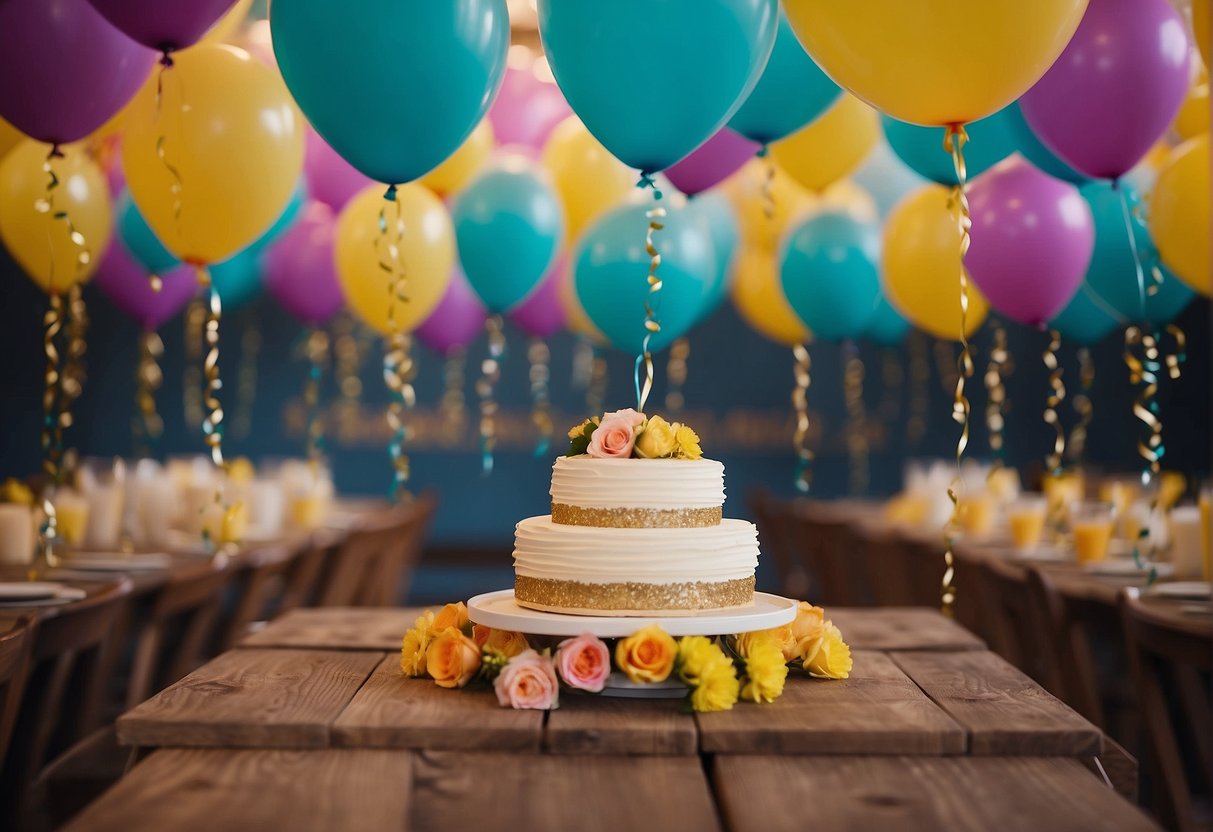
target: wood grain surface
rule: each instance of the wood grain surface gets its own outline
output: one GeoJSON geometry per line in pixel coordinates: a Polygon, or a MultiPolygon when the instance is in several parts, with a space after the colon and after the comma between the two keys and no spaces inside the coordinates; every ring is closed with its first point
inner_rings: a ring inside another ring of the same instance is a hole
{"type": "Polygon", "coordinates": [[[826,615],[840,628],[847,643],[854,649],[891,651],[896,650],[982,650],[987,647],[980,638],[937,610],[921,607],[865,608],[833,607],[826,610],[826,615]]]}
{"type": "Polygon", "coordinates": [[[566,694],[562,692],[560,708],[549,713],[544,734],[544,749],[552,753],[569,754],[691,755],[696,753],[698,746],[698,734],[694,718],[691,714],[682,712],[682,700],[662,700],[619,698],[591,695],[566,694]]]}
{"type": "Polygon", "coordinates": [[[400,651],[403,636],[424,609],[320,607],[293,610],[274,620],[261,630],[248,636],[240,643],[239,647],[257,647],[374,650],[400,651]]]}

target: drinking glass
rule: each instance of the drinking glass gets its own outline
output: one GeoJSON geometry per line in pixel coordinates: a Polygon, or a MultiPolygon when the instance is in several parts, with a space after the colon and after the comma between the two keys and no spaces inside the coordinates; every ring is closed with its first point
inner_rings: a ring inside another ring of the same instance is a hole
{"type": "Polygon", "coordinates": [[[33,562],[34,548],[34,513],[30,506],[18,503],[0,503],[0,564],[29,565],[33,562]]]}
{"type": "Polygon", "coordinates": [[[1023,552],[1028,552],[1037,548],[1042,538],[1046,519],[1048,506],[1046,498],[1042,495],[1021,496],[1008,507],[1008,523],[1014,547],[1023,552]]]}
{"type": "Polygon", "coordinates": [[[1071,505],[1069,515],[1074,548],[1076,559],[1081,563],[1097,562],[1106,559],[1112,535],[1114,523],[1113,507],[1111,503],[1092,501],[1081,501],[1071,505]]]}

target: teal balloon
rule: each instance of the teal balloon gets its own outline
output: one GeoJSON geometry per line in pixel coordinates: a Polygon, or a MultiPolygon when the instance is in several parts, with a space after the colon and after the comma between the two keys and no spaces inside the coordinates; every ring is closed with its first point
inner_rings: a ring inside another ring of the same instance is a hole
{"type": "Polygon", "coordinates": [[[150,274],[161,274],[178,265],[179,260],[167,250],[142,216],[130,195],[128,190],[124,189],[118,200],[116,208],[117,232],[125,246],[137,262],[150,274]]]}
{"type": "Polygon", "coordinates": [[[775,42],[767,64],[755,87],[727,125],[745,137],[762,144],[769,144],[795,132],[822,115],[837,99],[842,91],[803,49],[784,13],[780,12],[775,42]]]}
{"type": "Polygon", "coordinates": [[[1158,253],[1140,213],[1141,199],[1136,190],[1123,181],[1116,188],[1109,182],[1100,180],[1086,183],[1079,190],[1090,207],[1095,224],[1095,245],[1085,281],[1092,291],[1127,322],[1157,326],[1171,322],[1193,299],[1195,292],[1161,264],[1158,253]],[[1126,212],[1129,226],[1132,230],[1136,254],[1142,265],[1140,281],[1126,223],[1126,212]],[[1156,268],[1163,279],[1154,294],[1149,293],[1155,283],[1153,272],[1156,268]]]}
{"type": "Polygon", "coordinates": [[[533,162],[520,157],[511,157],[480,174],[459,195],[452,211],[461,267],[476,293],[491,312],[505,313],[524,300],[540,283],[555,259],[564,233],[563,209],[558,194],[533,162]]]}
{"type": "Polygon", "coordinates": [[[683,210],[692,217],[696,217],[705,224],[716,257],[716,268],[711,281],[705,291],[699,318],[704,319],[713,313],[728,295],[732,271],[731,264],[740,241],[740,228],[732,206],[727,198],[715,191],[694,197],[683,210]]]}
{"type": "MultiPolygon", "coordinates": [[[[956,185],[957,180],[951,155],[944,150],[945,128],[913,125],[882,114],[881,119],[885,135],[891,148],[910,168],[928,179],[944,185],[956,185]]],[[[972,179],[1016,151],[1016,145],[1007,123],[1005,109],[966,125],[969,139],[964,148],[967,178],[972,179]]]]}
{"type": "MultiPolygon", "coordinates": [[[[645,247],[648,205],[623,205],[600,217],[584,234],[574,260],[574,286],[581,305],[593,323],[615,347],[633,353],[641,353],[645,336],[645,305],[649,298],[648,272],[651,259],[645,247]]],[[[664,228],[656,233],[653,240],[662,257],[658,273],[664,285],[653,299],[661,329],[651,337],[650,350],[661,350],[683,334],[697,321],[705,298],[717,271],[716,254],[704,221],[690,212],[674,209],[664,219],[664,228]]]]}
{"type": "Polygon", "coordinates": [[[217,290],[225,311],[238,309],[260,296],[263,286],[260,259],[266,248],[279,236],[292,226],[304,210],[308,196],[305,184],[301,181],[297,186],[283,212],[275,222],[261,237],[229,259],[213,265],[209,269],[213,286],[217,290]]]}
{"type": "Polygon", "coordinates": [[[1014,102],[1001,112],[1016,149],[1033,165],[1048,175],[1080,185],[1091,180],[1055,155],[1034,133],[1024,117],[1018,102],[1014,102]]]}
{"type": "Polygon", "coordinates": [[[874,312],[863,335],[870,340],[882,346],[896,346],[902,342],[911,327],[910,323],[893,307],[882,293],[878,298],[874,312]]]}
{"type": "Polygon", "coordinates": [[[1067,340],[1083,346],[1091,346],[1101,341],[1119,326],[1119,321],[1108,312],[1107,304],[1095,296],[1090,286],[1084,283],[1065,308],[1047,324],[1050,328],[1055,329],[1067,340]]]}
{"type": "Polygon", "coordinates": [[[546,56],[559,87],[586,127],[608,150],[627,165],[648,173],[663,170],[691,153],[725,124],[753,89],[771,53],[778,21],[777,0],[538,0],[538,25],[546,56]]]}
{"type": "Polygon", "coordinates": [[[273,0],[270,16],[274,53],[287,86],[309,122],[334,150],[360,171],[376,181],[395,184],[413,181],[436,167],[461,145],[484,115],[503,78],[510,33],[506,0],[419,0],[364,0],[352,5],[346,0],[273,0]]]}
{"type": "Polygon", "coordinates": [[[809,218],[794,228],[786,237],[780,262],[780,276],[785,295],[796,315],[819,339],[830,340],[858,337],[864,334],[870,323],[881,295],[878,265],[880,257],[880,232],[875,226],[838,213],[824,213],[809,218]]]}

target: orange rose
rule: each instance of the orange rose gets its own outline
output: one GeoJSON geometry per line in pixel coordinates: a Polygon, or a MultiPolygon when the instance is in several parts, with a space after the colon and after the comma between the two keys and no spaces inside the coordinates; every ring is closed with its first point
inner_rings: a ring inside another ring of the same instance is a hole
{"type": "Polygon", "coordinates": [[[426,670],[439,686],[449,688],[464,687],[479,671],[481,662],[480,650],[472,640],[454,628],[447,628],[436,635],[427,648],[426,653],[426,670]]]}
{"type": "Polygon", "coordinates": [[[802,600],[798,607],[796,619],[792,622],[791,627],[792,638],[798,644],[806,639],[815,640],[821,636],[824,626],[824,609],[814,606],[802,600]]]}
{"type": "Polygon", "coordinates": [[[473,625],[472,638],[475,644],[482,649],[491,648],[501,653],[507,658],[511,658],[527,650],[530,646],[522,633],[497,629],[477,624],[473,625]]]}
{"type": "Polygon", "coordinates": [[[677,643],[656,624],[652,624],[632,635],[619,641],[616,646],[615,659],[616,665],[632,681],[637,683],[650,682],[660,682],[666,680],[672,671],[678,651],[677,643]]]}
{"type": "Polygon", "coordinates": [[[463,602],[446,604],[435,616],[433,625],[434,631],[439,632],[448,628],[454,628],[461,631],[465,629],[469,622],[468,610],[463,602]]]}

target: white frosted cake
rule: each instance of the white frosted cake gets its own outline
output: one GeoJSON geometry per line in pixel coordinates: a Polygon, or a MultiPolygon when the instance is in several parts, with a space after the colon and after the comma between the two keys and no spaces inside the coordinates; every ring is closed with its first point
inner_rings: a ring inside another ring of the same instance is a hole
{"type": "Polygon", "coordinates": [[[757,530],[751,522],[722,519],[724,472],[720,462],[698,458],[612,458],[583,454],[558,458],[554,464],[551,489],[552,514],[524,519],[517,525],[514,554],[516,603],[532,608],[567,613],[628,616],[692,614],[699,611],[736,608],[752,605],[758,551],[757,530]]]}

